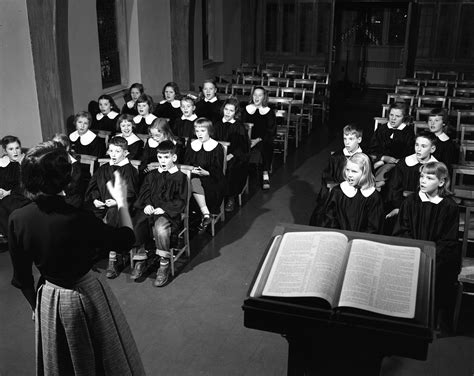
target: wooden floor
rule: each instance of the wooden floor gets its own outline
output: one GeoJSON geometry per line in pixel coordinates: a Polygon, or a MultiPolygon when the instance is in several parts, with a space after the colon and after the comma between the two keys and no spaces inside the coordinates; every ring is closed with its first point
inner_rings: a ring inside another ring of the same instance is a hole
{"type": "MultiPolygon", "coordinates": [[[[287,358],[287,345],[285,339],[278,335],[248,329],[243,326],[242,304],[265,246],[274,227],[279,222],[307,224],[319,186],[320,176],[330,151],[341,147],[340,134],[335,140],[333,135],[345,123],[357,117],[356,111],[348,106],[343,116],[331,118],[332,128],[321,128],[312,134],[296,152],[292,152],[285,166],[275,166],[270,192],[259,190],[254,176],[251,197],[246,199],[243,207],[228,218],[224,226],[219,225],[214,239],[207,234],[193,239],[193,252],[191,260],[183,265],[177,277],[166,287],[157,289],[152,286],[153,274],[141,283],[132,282],[128,268],[116,279],[109,282],[119,301],[132,329],[148,375],[282,375],[286,374],[287,358]]],[[[10,285],[11,265],[8,253],[1,253],[0,258],[0,376],[34,375],[34,325],[26,302],[21,293],[10,285]]],[[[425,362],[401,358],[385,358],[381,375],[474,375],[474,304],[466,299],[463,304],[459,335],[435,340],[425,362]]],[[[104,262],[97,266],[103,271],[104,262]]],[[[364,113],[369,118],[375,115],[364,113]]]]}

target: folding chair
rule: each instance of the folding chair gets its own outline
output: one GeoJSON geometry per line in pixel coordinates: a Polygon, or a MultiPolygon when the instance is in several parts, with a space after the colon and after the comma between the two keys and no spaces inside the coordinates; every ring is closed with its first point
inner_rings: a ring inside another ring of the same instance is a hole
{"type": "Polygon", "coordinates": [[[448,81],[453,82],[457,81],[459,77],[459,73],[454,71],[446,71],[444,72],[437,72],[436,77],[439,80],[444,80],[448,81]]]}
{"type": "Polygon", "coordinates": [[[414,126],[414,129],[415,135],[422,130],[429,130],[429,126],[427,122],[425,121],[415,121],[413,122],[414,126]]]}
{"type": "Polygon", "coordinates": [[[422,88],[422,95],[425,96],[442,96],[446,97],[448,93],[448,87],[430,86],[425,86],[423,87],[422,88]]]}
{"type": "Polygon", "coordinates": [[[278,63],[266,63],[265,65],[265,69],[270,69],[282,72],[283,74],[284,70],[284,64],[278,63]]]}
{"type": "Polygon", "coordinates": [[[397,85],[395,88],[395,93],[400,94],[406,94],[416,96],[418,96],[420,91],[420,87],[418,86],[413,86],[397,85]]]}
{"type": "Polygon", "coordinates": [[[321,65],[314,64],[312,65],[307,65],[306,70],[306,74],[305,78],[308,78],[308,75],[314,73],[326,73],[326,67],[321,65]]]}
{"type": "Polygon", "coordinates": [[[453,97],[457,97],[472,98],[474,97],[474,88],[454,88],[453,91],[453,97]]]}
{"type": "Polygon", "coordinates": [[[276,110],[275,113],[276,118],[277,126],[276,136],[274,140],[274,145],[278,147],[274,149],[274,154],[279,153],[283,154],[283,163],[286,163],[288,152],[288,144],[289,126],[290,118],[288,110],[276,110]]]}
{"type": "Polygon", "coordinates": [[[265,78],[271,77],[275,77],[279,78],[282,76],[282,72],[278,70],[270,69],[263,69],[261,72],[261,76],[265,78]]]}
{"type": "MultiPolygon", "coordinates": [[[[247,175],[246,183],[245,184],[242,190],[238,195],[238,202],[239,206],[242,206],[242,196],[245,194],[249,195],[249,176],[247,175]]],[[[253,123],[244,123],[245,126],[248,132],[249,141],[251,138],[251,131],[254,125],[253,123]]]]}
{"type": "Polygon", "coordinates": [[[473,137],[472,136],[468,138],[467,139],[466,135],[474,135],[474,124],[460,124],[460,145],[463,145],[467,143],[473,143],[474,141],[473,137]]]}
{"type": "Polygon", "coordinates": [[[397,85],[406,86],[420,86],[421,82],[421,80],[420,79],[412,78],[400,78],[398,79],[397,80],[397,85]]]}
{"type": "Polygon", "coordinates": [[[262,85],[263,83],[263,77],[261,76],[242,76],[243,84],[258,85],[262,85]]]}
{"type": "Polygon", "coordinates": [[[298,71],[300,70],[287,70],[286,72],[285,70],[284,76],[285,78],[289,78],[290,80],[299,79],[303,79],[305,76],[304,70],[298,71]]]}
{"type": "Polygon", "coordinates": [[[460,80],[455,83],[455,88],[474,88],[474,80],[460,80]]]}
{"type": "Polygon", "coordinates": [[[442,96],[418,96],[417,106],[420,107],[425,107],[442,108],[446,107],[446,97],[442,96]]]}
{"type": "Polygon", "coordinates": [[[448,108],[450,111],[457,110],[474,110],[474,98],[466,98],[452,97],[448,99],[448,108]]]}
{"type": "Polygon", "coordinates": [[[415,70],[414,74],[414,78],[417,78],[421,80],[429,80],[434,79],[435,75],[434,71],[428,70],[415,70]]]}
{"type": "Polygon", "coordinates": [[[424,81],[424,86],[433,87],[448,87],[448,81],[444,80],[443,80],[428,79],[424,81]]]}
{"type": "Polygon", "coordinates": [[[228,83],[218,82],[216,83],[217,93],[224,94],[228,94],[229,92],[229,88],[230,84],[228,83]]]}
{"type": "Polygon", "coordinates": [[[266,83],[266,86],[276,86],[281,88],[284,87],[289,87],[289,81],[291,81],[287,78],[275,77],[267,77],[267,79],[263,81],[266,83]]]}
{"type": "Polygon", "coordinates": [[[414,105],[415,97],[416,96],[408,94],[392,93],[387,93],[387,104],[389,104],[397,102],[405,102],[408,106],[412,107],[414,105]]]}
{"type": "Polygon", "coordinates": [[[93,176],[94,172],[95,164],[98,159],[96,156],[89,155],[83,154],[78,154],[79,158],[79,162],[82,164],[90,166],[89,167],[89,171],[91,176],[93,176]]]}
{"type": "Polygon", "coordinates": [[[385,117],[374,117],[374,132],[376,131],[379,125],[387,124],[388,123],[388,119],[385,117]]]}
{"type": "Polygon", "coordinates": [[[291,98],[292,100],[291,104],[290,119],[290,125],[289,129],[294,130],[295,136],[295,144],[298,148],[301,135],[301,123],[303,116],[303,111],[305,100],[306,89],[302,88],[281,88],[280,93],[281,97],[291,98]]]}
{"type": "Polygon", "coordinates": [[[268,96],[271,97],[277,97],[279,96],[279,92],[280,88],[277,86],[261,86],[268,92],[268,96]]]}
{"type": "Polygon", "coordinates": [[[463,125],[474,125],[474,111],[466,110],[460,110],[456,111],[456,136],[458,140],[461,135],[461,130],[463,125]]]}
{"type": "Polygon", "coordinates": [[[317,96],[316,91],[317,84],[315,80],[303,79],[295,79],[293,82],[293,87],[298,88],[302,88],[306,89],[305,104],[304,102],[303,110],[302,119],[307,121],[308,128],[307,129],[308,134],[311,132],[313,119],[313,114],[314,110],[321,111],[321,119],[324,120],[325,109],[325,98],[317,96]],[[319,103],[315,101],[319,99],[319,103]]]}
{"type": "Polygon", "coordinates": [[[427,121],[430,114],[433,109],[433,107],[417,107],[415,111],[416,116],[415,117],[416,121],[426,120],[427,121]]]}
{"type": "Polygon", "coordinates": [[[291,71],[306,72],[306,65],[296,64],[288,64],[286,68],[287,71],[291,71]]]}
{"type": "Polygon", "coordinates": [[[105,145],[106,150],[107,150],[110,136],[111,136],[111,132],[109,131],[104,130],[100,130],[97,132],[97,136],[104,139],[105,145]]]}
{"type": "Polygon", "coordinates": [[[248,84],[232,84],[231,89],[231,95],[236,96],[245,96],[249,97],[251,95],[254,85],[248,84]]]}
{"type": "MultiPolygon", "coordinates": [[[[224,200],[222,200],[220,207],[219,213],[215,214],[211,213],[210,218],[211,216],[211,234],[213,238],[215,235],[215,226],[216,224],[220,219],[223,223],[225,220],[225,211],[224,200]]],[[[229,142],[222,141],[218,141],[223,147],[224,152],[223,163],[223,174],[225,177],[227,165],[227,151],[230,144],[229,142]]]]}

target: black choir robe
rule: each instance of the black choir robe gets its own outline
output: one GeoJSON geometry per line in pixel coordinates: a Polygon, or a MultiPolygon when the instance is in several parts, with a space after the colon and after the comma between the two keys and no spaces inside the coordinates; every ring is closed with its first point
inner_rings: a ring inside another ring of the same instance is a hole
{"type": "Polygon", "coordinates": [[[397,159],[403,158],[413,153],[415,140],[414,128],[412,124],[407,124],[403,123],[397,128],[391,128],[388,124],[380,125],[374,133],[371,139],[368,151],[370,155],[375,155],[377,162],[384,155],[393,157],[397,159]]]}
{"type": "Polygon", "coordinates": [[[199,117],[195,114],[194,114],[189,117],[186,117],[183,115],[179,118],[176,119],[174,125],[173,132],[176,136],[185,138],[189,140],[196,138],[195,134],[194,125],[195,120],[199,117]]]}
{"type": "Polygon", "coordinates": [[[117,136],[121,136],[127,140],[129,154],[127,156],[129,160],[140,160],[142,155],[144,146],[144,142],[134,133],[130,134],[130,136],[126,137],[123,134],[119,133],[121,134],[117,134],[117,136]]]}
{"type": "MultiPolygon", "coordinates": [[[[154,139],[150,137],[146,141],[141,157],[141,163],[139,169],[141,175],[145,174],[149,172],[147,166],[151,163],[158,163],[157,154],[157,148],[159,144],[154,139]]],[[[176,145],[177,163],[182,163],[184,156],[185,148],[183,139],[177,139],[175,140],[170,140],[176,145]]]]}
{"type": "Polygon", "coordinates": [[[133,116],[137,116],[138,114],[138,112],[136,108],[135,103],[133,100],[128,100],[123,106],[121,112],[121,114],[128,114],[133,116]]]}
{"type": "Polygon", "coordinates": [[[433,155],[437,160],[444,163],[448,168],[451,172],[451,165],[458,163],[459,151],[456,144],[453,140],[449,138],[449,136],[442,132],[438,137],[436,144],[436,149],[433,155]]]}
{"type": "Polygon", "coordinates": [[[332,189],[324,206],[324,214],[321,218],[320,223],[316,223],[317,226],[352,231],[356,231],[370,233],[381,233],[384,217],[383,204],[381,195],[374,187],[362,190],[351,186],[345,181],[332,189]]]}
{"type": "Polygon", "coordinates": [[[71,151],[77,154],[83,154],[95,156],[99,158],[103,157],[105,154],[105,143],[104,139],[99,137],[94,133],[89,130],[83,135],[79,136],[77,131],[72,132],[69,136],[71,143],[71,151]]]}
{"type": "Polygon", "coordinates": [[[164,100],[157,105],[153,113],[156,117],[161,118],[169,118],[170,126],[173,130],[173,126],[175,122],[182,114],[180,106],[181,106],[181,102],[178,100],[174,100],[171,102],[164,100]]]}
{"type": "Polygon", "coordinates": [[[89,171],[85,171],[81,166],[80,162],[76,160],[73,156],[69,155],[69,160],[70,158],[72,168],[71,171],[71,181],[65,189],[65,196],[64,201],[68,204],[76,208],[80,208],[83,206],[85,193],[89,182],[91,177],[89,171]]]}
{"type": "Polygon", "coordinates": [[[221,109],[223,102],[218,99],[217,97],[213,97],[210,101],[203,98],[196,103],[196,108],[195,112],[198,117],[204,117],[212,121],[213,124],[221,119],[221,109]]]}
{"type": "Polygon", "coordinates": [[[138,115],[133,118],[133,121],[135,126],[134,133],[141,134],[148,134],[148,129],[149,127],[157,117],[153,114],[149,114],[144,117],[145,116],[138,115]]]}
{"type": "Polygon", "coordinates": [[[114,111],[110,111],[107,115],[101,113],[97,113],[93,120],[92,124],[91,129],[97,131],[101,130],[110,132],[112,134],[116,133],[117,126],[116,122],[120,113],[114,111]]]}

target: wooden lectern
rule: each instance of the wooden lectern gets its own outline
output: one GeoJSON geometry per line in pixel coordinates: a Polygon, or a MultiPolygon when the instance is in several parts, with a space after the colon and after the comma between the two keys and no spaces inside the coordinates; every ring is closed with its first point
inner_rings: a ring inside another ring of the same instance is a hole
{"type": "MultiPolygon", "coordinates": [[[[259,276],[272,243],[270,242],[257,270],[243,306],[244,314],[244,325],[249,328],[278,333],[284,336],[289,343],[288,366],[288,375],[378,375],[383,357],[393,355],[425,360],[427,356],[428,347],[434,336],[434,280],[435,244],[431,242],[338,230],[350,239],[358,238],[396,245],[418,247],[427,256],[425,262],[421,263],[418,282],[415,319],[403,319],[350,308],[339,308],[333,309],[302,298],[274,298],[261,295],[266,278],[259,276]]],[[[280,224],[274,229],[273,236],[296,231],[333,231],[329,229],[300,225],[280,224]]]]}

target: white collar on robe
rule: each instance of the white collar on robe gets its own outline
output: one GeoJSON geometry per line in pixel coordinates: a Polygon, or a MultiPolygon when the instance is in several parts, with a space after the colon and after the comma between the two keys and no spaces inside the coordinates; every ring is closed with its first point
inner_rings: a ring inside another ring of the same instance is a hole
{"type": "MultiPolygon", "coordinates": [[[[120,114],[114,111],[110,111],[106,116],[110,119],[112,120],[116,118],[116,117],[120,114]]],[[[96,115],[96,119],[99,121],[103,118],[104,118],[105,115],[101,113],[99,113],[96,115]]]]}
{"type": "Polygon", "coordinates": [[[217,141],[211,138],[209,140],[203,143],[198,139],[193,140],[191,143],[191,148],[196,152],[204,148],[204,150],[208,152],[213,150],[217,147],[218,143],[217,141]]]}
{"type": "Polygon", "coordinates": [[[190,115],[192,116],[187,117],[183,114],[181,117],[181,120],[186,120],[194,122],[197,118],[197,115],[195,114],[190,115]]]}
{"type": "Polygon", "coordinates": [[[87,129],[86,133],[80,136],[79,135],[78,131],[75,131],[71,133],[69,137],[72,142],[76,142],[79,137],[80,139],[80,144],[84,145],[85,146],[90,144],[97,137],[95,133],[87,129]]]}
{"type": "Polygon", "coordinates": [[[346,157],[350,157],[357,153],[362,153],[362,148],[361,150],[360,146],[352,153],[351,153],[344,147],[343,149],[343,153],[346,157]]]}
{"type": "MultiPolygon", "coordinates": [[[[356,188],[352,186],[346,181],[342,182],[340,185],[342,191],[347,197],[352,198],[354,197],[359,189],[356,188]]],[[[372,195],[375,191],[375,187],[369,187],[371,188],[364,189],[360,189],[361,194],[366,198],[372,195]]]]}
{"type": "Polygon", "coordinates": [[[222,124],[223,122],[224,124],[227,123],[234,124],[236,121],[236,119],[234,118],[228,121],[227,122],[223,116],[222,120],[222,124]]]}
{"type": "Polygon", "coordinates": [[[78,161],[70,154],[68,154],[70,162],[71,162],[71,164],[75,163],[78,161]]]}
{"type": "Polygon", "coordinates": [[[155,148],[160,144],[157,141],[150,137],[149,139],[148,137],[148,143],[149,147],[154,148],[155,148]]]}
{"type": "Polygon", "coordinates": [[[133,121],[137,124],[141,122],[142,118],[145,118],[145,121],[147,125],[151,125],[151,124],[157,117],[151,113],[144,117],[142,115],[138,115],[133,118],[133,121]]]}
{"type": "Polygon", "coordinates": [[[127,157],[125,158],[117,164],[112,164],[112,160],[109,161],[109,164],[112,166],[116,166],[120,167],[124,166],[129,163],[130,163],[128,158],[127,157]]]}
{"type": "Polygon", "coordinates": [[[4,168],[5,167],[9,165],[10,163],[10,157],[9,159],[8,155],[4,155],[4,156],[0,158],[0,167],[4,168]]]}
{"type": "MultiPolygon", "coordinates": [[[[169,102],[173,108],[180,108],[181,104],[182,103],[178,100],[172,100],[174,101],[169,102]]],[[[167,101],[167,100],[163,100],[158,103],[160,104],[164,104],[169,101],[167,101]]]]}
{"type": "MultiPolygon", "coordinates": [[[[410,167],[420,164],[416,156],[416,154],[413,154],[406,157],[405,158],[405,163],[410,167]]],[[[437,162],[437,159],[432,155],[431,154],[430,159],[423,163],[424,164],[430,162],[437,162]]]]}
{"type": "Polygon", "coordinates": [[[406,123],[399,124],[401,125],[397,128],[390,126],[390,122],[387,122],[387,125],[389,129],[399,130],[403,130],[407,125],[406,123]]]}
{"type": "Polygon", "coordinates": [[[135,101],[131,100],[127,102],[127,107],[131,109],[132,108],[135,106],[135,101]]]}
{"type": "Polygon", "coordinates": [[[436,197],[431,197],[429,196],[425,193],[420,190],[418,194],[422,202],[430,202],[434,204],[438,204],[444,199],[438,195],[434,196],[436,197]]]}
{"type": "MultiPolygon", "coordinates": [[[[248,104],[246,107],[247,112],[251,115],[253,115],[257,109],[257,107],[253,104],[248,104]]],[[[270,107],[266,106],[268,107],[259,107],[258,110],[260,114],[261,115],[265,115],[271,110],[270,107]]]]}
{"type": "Polygon", "coordinates": [[[440,141],[444,142],[449,140],[450,138],[447,134],[443,132],[444,133],[442,133],[438,136],[437,136],[440,141]]]}
{"type": "MultiPolygon", "coordinates": [[[[177,166],[174,166],[172,167],[168,170],[166,171],[169,172],[171,174],[173,174],[177,172],[179,171],[177,170],[179,170],[177,166]]],[[[158,167],[159,174],[160,173],[162,173],[166,170],[164,170],[160,167],[158,167]]]]}
{"type": "Polygon", "coordinates": [[[140,139],[136,134],[132,133],[127,137],[124,136],[123,133],[121,133],[118,135],[126,139],[128,145],[130,145],[138,141],[140,141],[140,139]]]}
{"type": "Polygon", "coordinates": [[[205,102],[213,103],[217,101],[218,99],[215,95],[213,98],[209,100],[205,98],[204,99],[205,102]]]}

